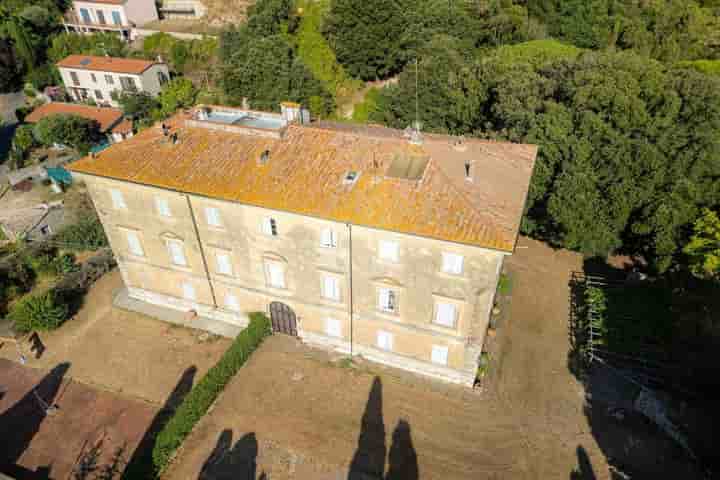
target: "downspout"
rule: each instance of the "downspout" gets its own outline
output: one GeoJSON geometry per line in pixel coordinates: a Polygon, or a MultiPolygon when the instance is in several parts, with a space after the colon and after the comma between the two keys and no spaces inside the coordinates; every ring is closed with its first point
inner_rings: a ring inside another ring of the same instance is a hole
{"type": "Polygon", "coordinates": [[[349,291],[348,305],[350,318],[350,332],[349,336],[350,340],[350,355],[353,356],[353,318],[354,314],[353,297],[353,280],[352,257],[352,225],[348,223],[347,225],[348,231],[348,255],[349,291]]]}
{"type": "Polygon", "coordinates": [[[196,222],[196,218],[190,200],[189,195],[185,195],[193,226],[196,237],[198,244],[201,257],[204,269],[210,290],[211,295],[214,309],[218,307],[215,293],[205,255],[200,236],[198,227],[196,222]]]}

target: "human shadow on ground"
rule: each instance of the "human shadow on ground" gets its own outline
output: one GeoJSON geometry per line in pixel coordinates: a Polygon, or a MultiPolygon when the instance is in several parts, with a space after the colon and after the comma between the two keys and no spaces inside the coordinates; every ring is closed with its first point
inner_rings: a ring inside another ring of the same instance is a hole
{"type": "MultiPolygon", "coordinates": [[[[64,377],[70,367],[70,363],[60,363],[44,376],[40,382],[17,402],[0,415],[0,439],[2,439],[2,447],[0,451],[0,472],[4,472],[17,478],[27,478],[27,470],[15,464],[27,449],[38,432],[44,420],[58,408],[54,403],[57,395],[63,383],[64,377]]],[[[45,472],[49,475],[49,468],[41,467],[33,478],[44,478],[42,475],[38,476],[38,472],[45,472]]]]}
{"type": "Polygon", "coordinates": [[[399,420],[393,432],[391,445],[388,456],[386,445],[386,437],[383,413],[382,384],[380,377],[375,377],[370,391],[361,423],[361,429],[358,439],[358,445],[351,462],[347,480],[366,480],[375,479],[396,480],[419,480],[419,470],[416,451],[413,445],[410,424],[405,420],[399,420]],[[388,469],[384,475],[386,456],[388,457],[388,469]]]}
{"type": "Polygon", "coordinates": [[[123,473],[123,478],[130,480],[145,478],[154,478],[155,473],[152,458],[152,451],[157,436],[167,423],[172,417],[175,411],[192,388],[197,369],[195,366],[190,366],[184,372],[163,406],[156,415],[136,448],[123,473]]]}
{"type": "Polygon", "coordinates": [[[596,476],[589,458],[586,451],[582,446],[578,446],[576,450],[578,461],[578,467],[571,472],[569,480],[596,480],[596,476]]]}
{"type": "MultiPolygon", "coordinates": [[[[256,480],[257,467],[258,443],[255,434],[251,432],[244,435],[232,446],[232,430],[224,429],[219,436],[215,448],[203,465],[200,473],[199,480],[256,480]]],[[[266,476],[264,472],[260,474],[260,480],[265,480],[266,476]]]]}

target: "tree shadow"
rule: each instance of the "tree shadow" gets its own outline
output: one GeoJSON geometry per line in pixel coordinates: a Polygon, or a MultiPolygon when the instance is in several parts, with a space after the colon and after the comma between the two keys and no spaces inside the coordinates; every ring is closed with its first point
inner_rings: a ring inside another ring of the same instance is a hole
{"type": "Polygon", "coordinates": [[[130,480],[146,478],[155,478],[156,474],[152,458],[153,447],[157,436],[171,418],[177,408],[192,388],[197,369],[195,366],[190,366],[184,372],[163,406],[156,415],[137,446],[124,471],[122,478],[130,480]]]}
{"type": "MultiPolygon", "coordinates": [[[[256,480],[257,466],[258,444],[255,433],[248,433],[244,435],[232,446],[232,430],[226,429],[221,432],[212,452],[203,465],[198,480],[256,480]]],[[[266,476],[264,472],[260,474],[260,480],[264,480],[266,476]]]]}
{"type": "MultiPolygon", "coordinates": [[[[50,371],[39,383],[12,406],[0,415],[0,439],[2,439],[2,449],[0,449],[0,470],[17,477],[28,471],[15,464],[30,445],[46,417],[53,414],[58,408],[54,403],[65,376],[71,364],[66,362],[59,364],[50,371]]],[[[40,468],[38,472],[47,470],[49,475],[49,468],[40,468]]],[[[36,476],[32,478],[43,478],[36,476]]]]}

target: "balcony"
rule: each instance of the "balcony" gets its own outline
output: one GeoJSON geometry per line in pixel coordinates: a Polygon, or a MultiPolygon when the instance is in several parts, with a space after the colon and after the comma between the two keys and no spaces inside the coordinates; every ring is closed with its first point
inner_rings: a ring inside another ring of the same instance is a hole
{"type": "Polygon", "coordinates": [[[119,24],[111,21],[99,22],[93,20],[87,21],[74,12],[70,11],[65,13],[63,17],[63,24],[72,27],[81,27],[90,29],[107,30],[111,31],[128,30],[135,26],[132,22],[119,24]]]}

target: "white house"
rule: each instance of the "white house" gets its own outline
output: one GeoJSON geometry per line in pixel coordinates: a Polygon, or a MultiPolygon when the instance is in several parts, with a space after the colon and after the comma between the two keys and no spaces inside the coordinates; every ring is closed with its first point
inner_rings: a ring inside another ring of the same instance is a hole
{"type": "Polygon", "coordinates": [[[155,0],[75,0],[64,17],[63,21],[66,31],[74,31],[82,33],[95,33],[103,31],[118,32],[121,37],[126,40],[132,40],[133,27],[159,19],[155,0]]]}
{"type": "Polygon", "coordinates": [[[76,101],[80,102],[92,99],[99,105],[119,106],[117,102],[112,98],[112,92],[146,92],[153,96],[157,96],[160,92],[162,87],[169,79],[169,73],[167,65],[163,63],[139,59],[81,55],[71,55],[57,63],[63,82],[69,95],[76,101]]]}

